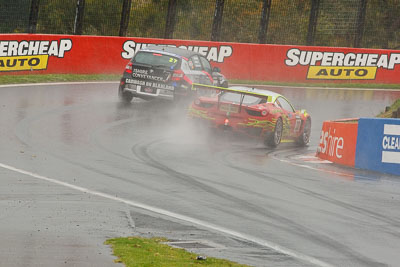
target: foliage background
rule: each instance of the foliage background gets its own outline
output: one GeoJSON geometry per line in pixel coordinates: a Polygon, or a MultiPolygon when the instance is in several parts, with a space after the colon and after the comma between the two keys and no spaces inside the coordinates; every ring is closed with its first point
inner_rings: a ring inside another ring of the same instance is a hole
{"type": "MultiPolygon", "coordinates": [[[[314,45],[327,46],[339,46],[352,47],[355,39],[357,17],[361,0],[320,0],[320,8],[318,16],[314,45]]],[[[312,0],[272,0],[272,4],[267,33],[267,43],[278,44],[305,45],[307,33],[312,0]]],[[[363,47],[374,48],[388,48],[395,49],[400,48],[400,0],[368,0],[362,44],[363,47]]],[[[221,41],[257,43],[263,0],[225,0],[224,10],[221,31],[221,41]]],[[[176,24],[173,38],[180,39],[203,40],[210,40],[216,0],[177,0],[177,7],[176,24]]],[[[168,0],[132,0],[127,36],[163,38],[168,7],[168,0]]],[[[83,26],[83,35],[96,35],[117,36],[119,32],[123,0],[85,0],[85,8],[83,26]]],[[[37,33],[68,34],[73,34],[77,0],[40,0],[39,15],[37,29],[37,33]]],[[[31,0],[0,0],[0,33],[6,33],[27,32],[31,0]]]]}

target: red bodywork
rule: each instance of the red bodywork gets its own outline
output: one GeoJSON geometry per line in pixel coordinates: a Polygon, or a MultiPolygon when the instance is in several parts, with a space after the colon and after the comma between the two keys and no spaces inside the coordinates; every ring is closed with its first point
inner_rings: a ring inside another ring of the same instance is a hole
{"type": "Polygon", "coordinates": [[[189,117],[197,120],[201,123],[205,124],[213,128],[225,129],[255,137],[265,138],[266,134],[274,131],[277,120],[281,117],[283,125],[282,139],[286,140],[296,140],[302,135],[305,123],[311,117],[303,110],[299,111],[295,111],[289,102],[289,107],[292,111],[283,109],[278,99],[283,99],[288,102],[286,98],[278,94],[271,92],[270,96],[263,94],[258,96],[265,98],[265,103],[250,105],[222,101],[219,96],[211,97],[200,97],[193,101],[189,109],[189,117]]]}

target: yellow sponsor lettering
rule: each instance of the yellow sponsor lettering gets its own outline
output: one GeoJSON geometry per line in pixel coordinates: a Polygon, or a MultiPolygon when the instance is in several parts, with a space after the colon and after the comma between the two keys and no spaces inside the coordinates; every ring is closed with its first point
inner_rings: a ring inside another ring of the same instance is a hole
{"type": "Polygon", "coordinates": [[[332,67],[326,66],[310,66],[307,75],[307,79],[314,79],[337,80],[374,80],[377,72],[377,67],[348,67],[336,66],[332,67]]]}
{"type": "Polygon", "coordinates": [[[39,70],[43,70],[47,69],[47,67],[49,55],[35,55],[33,56],[18,56],[4,57],[0,57],[0,72],[13,71],[39,70]]]}

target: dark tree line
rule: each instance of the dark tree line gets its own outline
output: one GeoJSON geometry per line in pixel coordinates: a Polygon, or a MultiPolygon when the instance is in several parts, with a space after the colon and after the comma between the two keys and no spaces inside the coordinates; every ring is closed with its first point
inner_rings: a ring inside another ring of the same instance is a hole
{"type": "Polygon", "coordinates": [[[394,0],[218,0],[12,0],[0,0],[0,31],[4,33],[17,32],[34,32],[41,33],[125,36],[206,40],[215,40],[236,42],[286,44],[359,47],[384,48],[396,48],[400,46],[400,0],[394,0]]]}

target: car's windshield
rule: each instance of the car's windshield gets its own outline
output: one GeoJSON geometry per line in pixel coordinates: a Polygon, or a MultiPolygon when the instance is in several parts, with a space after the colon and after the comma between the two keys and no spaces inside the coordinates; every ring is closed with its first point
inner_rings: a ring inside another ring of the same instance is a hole
{"type": "Polygon", "coordinates": [[[141,51],[136,54],[136,55],[133,60],[133,62],[141,64],[145,64],[162,67],[165,67],[173,69],[177,66],[179,62],[179,58],[168,55],[163,54],[154,52],[147,52],[141,51]]]}
{"type": "MultiPolygon", "coordinates": [[[[220,101],[223,102],[230,102],[238,104],[240,103],[242,95],[237,93],[225,92],[221,94],[220,101]]],[[[252,105],[256,105],[265,102],[265,98],[263,97],[254,96],[250,95],[245,95],[242,104],[245,105],[249,106],[252,105]]]]}

